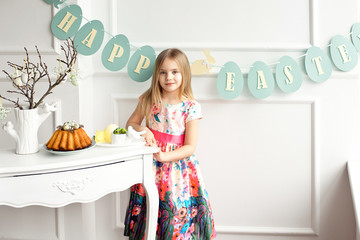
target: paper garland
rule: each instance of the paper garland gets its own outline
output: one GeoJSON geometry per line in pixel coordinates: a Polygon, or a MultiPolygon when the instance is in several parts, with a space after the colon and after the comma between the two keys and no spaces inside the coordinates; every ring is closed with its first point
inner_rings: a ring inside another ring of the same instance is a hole
{"type": "Polygon", "coordinates": [[[352,26],[351,31],[351,37],[352,43],[353,43],[355,47],[358,52],[360,51],[360,37],[359,39],[360,33],[360,23],[356,23],[352,26]]]}
{"type": "MultiPolygon", "coordinates": [[[[360,52],[360,23],[355,23],[351,29],[351,41],[343,36],[335,36],[331,39],[330,52],[331,60],[326,53],[317,46],[313,46],[308,49],[305,55],[304,62],[306,73],[312,81],[319,83],[323,82],[329,79],[332,73],[332,63],[341,71],[349,71],[355,68],[358,62],[358,56],[357,52],[360,52]]],[[[91,55],[98,51],[102,45],[105,33],[103,24],[97,20],[90,21],[80,28],[83,16],[81,8],[77,5],[67,5],[56,14],[53,19],[51,25],[51,30],[55,37],[64,40],[74,36],[74,40],[75,46],[78,52],[83,55],[91,55]]],[[[151,77],[153,73],[156,56],[154,49],[150,46],[144,46],[136,50],[134,54],[130,57],[130,44],[126,36],[120,34],[111,38],[105,46],[102,52],[102,62],[105,68],[111,71],[118,71],[122,69],[127,65],[127,71],[130,78],[137,82],[142,82],[146,81],[151,77]]],[[[288,56],[283,56],[277,64],[276,68],[275,79],[270,69],[264,62],[256,61],[252,66],[248,74],[247,82],[250,93],[256,98],[262,99],[270,96],[274,89],[276,83],[280,90],[286,93],[296,92],[302,84],[302,73],[300,68],[294,59],[288,56]]],[[[239,66],[233,62],[228,62],[221,67],[218,75],[216,85],[219,95],[226,99],[233,99],[239,96],[243,90],[244,80],[239,66]]],[[[203,53],[205,53],[207,60],[197,60],[192,67],[193,74],[200,73],[209,73],[215,61],[208,50],[203,53]]],[[[43,0],[49,4],[54,3],[55,7],[63,3],[67,0],[43,0]]]]}
{"type": "Polygon", "coordinates": [[[103,41],[104,37],[104,27],[102,23],[98,20],[94,20],[85,24],[76,34],[74,38],[74,43],[75,47],[78,52],[79,53],[83,55],[91,55],[98,51],[103,41]]]}
{"type": "Polygon", "coordinates": [[[104,66],[108,69],[112,71],[118,71],[122,69],[127,63],[129,59],[130,53],[130,45],[128,40],[126,36],[121,34],[112,38],[106,45],[102,53],[102,62],[104,66]]]}
{"type": "Polygon", "coordinates": [[[233,99],[239,96],[243,88],[244,82],[243,77],[241,71],[239,67],[236,63],[232,62],[227,62],[221,69],[218,75],[217,82],[217,88],[218,92],[223,98],[228,99],[233,99]]]}
{"type": "Polygon", "coordinates": [[[329,79],[332,73],[332,67],[330,59],[326,54],[326,53],[319,48],[315,46],[308,48],[305,58],[305,69],[309,78],[315,82],[319,82],[317,83],[323,82],[329,79]]]}
{"type": "Polygon", "coordinates": [[[150,46],[143,46],[134,53],[130,59],[127,68],[129,76],[135,81],[139,82],[143,82],[147,80],[152,76],[155,62],[156,58],[156,55],[154,49],[150,46]]]}
{"type": "Polygon", "coordinates": [[[339,70],[344,71],[349,71],[355,68],[358,62],[358,56],[355,48],[352,44],[350,40],[347,39],[342,36],[336,36],[332,38],[330,48],[330,53],[334,64],[339,70]]]}
{"type": "Polygon", "coordinates": [[[248,74],[248,87],[250,92],[254,97],[259,98],[266,98],[266,97],[270,96],[274,89],[275,83],[273,75],[270,69],[264,62],[258,61],[257,60],[252,66],[248,74]]]}
{"type": "Polygon", "coordinates": [[[276,68],[276,82],[278,86],[283,92],[288,93],[294,92],[296,91],[301,87],[302,83],[302,73],[300,68],[296,62],[295,60],[288,56],[284,56],[280,59],[279,63],[276,68]]]}
{"type": "Polygon", "coordinates": [[[58,12],[54,17],[51,24],[51,30],[52,32],[58,39],[63,40],[67,39],[75,35],[75,34],[78,30],[81,24],[82,20],[82,12],[81,8],[77,5],[71,5],[65,7],[58,12]]]}

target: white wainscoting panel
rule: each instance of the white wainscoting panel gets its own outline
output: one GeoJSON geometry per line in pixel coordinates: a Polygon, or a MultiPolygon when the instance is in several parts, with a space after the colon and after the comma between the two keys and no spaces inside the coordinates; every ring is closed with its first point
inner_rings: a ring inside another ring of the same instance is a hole
{"type": "Polygon", "coordinates": [[[257,103],[237,101],[219,102],[212,100],[201,101],[204,117],[201,121],[198,148],[198,156],[207,185],[216,221],[217,231],[221,233],[274,235],[316,235],[318,230],[319,218],[318,208],[319,184],[317,180],[317,164],[315,156],[315,101],[289,101],[257,103]],[[206,160],[212,158],[212,163],[206,160]]]}
{"type": "Polygon", "coordinates": [[[19,208],[17,209],[6,206],[0,206],[1,217],[0,222],[0,240],[65,240],[64,215],[63,208],[55,209],[48,209],[44,207],[33,207],[19,208]],[[6,215],[11,216],[11,218],[5,218],[6,215]]]}
{"type": "Polygon", "coordinates": [[[11,1],[5,1],[1,2],[0,15],[4,21],[6,26],[6,32],[2,36],[0,40],[0,55],[8,57],[12,55],[24,55],[24,48],[25,46],[30,54],[36,54],[35,46],[39,46],[42,55],[50,55],[55,56],[59,54],[60,50],[59,46],[60,42],[51,32],[50,27],[51,21],[49,22],[57,12],[53,5],[49,5],[44,1],[35,2],[24,0],[15,0],[11,1]],[[36,13],[28,10],[36,6],[36,13]],[[46,33],[47,33],[49,37],[39,37],[46,33]],[[32,34],[27,34],[25,33],[28,28],[32,34]],[[34,18],[40,20],[34,23],[34,18]],[[9,11],[9,9],[14,9],[14,11],[9,11]]]}

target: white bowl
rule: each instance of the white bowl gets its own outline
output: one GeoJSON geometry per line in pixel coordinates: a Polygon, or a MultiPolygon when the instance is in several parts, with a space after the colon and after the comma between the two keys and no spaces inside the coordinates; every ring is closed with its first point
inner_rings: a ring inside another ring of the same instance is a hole
{"type": "Polygon", "coordinates": [[[125,134],[116,134],[112,133],[111,138],[112,144],[121,145],[125,144],[127,141],[126,142],[127,138],[127,135],[125,134]]]}

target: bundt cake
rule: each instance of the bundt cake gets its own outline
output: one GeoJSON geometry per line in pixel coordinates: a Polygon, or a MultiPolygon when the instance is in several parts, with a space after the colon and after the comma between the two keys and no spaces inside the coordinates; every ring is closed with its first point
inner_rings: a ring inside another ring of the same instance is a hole
{"type": "Polygon", "coordinates": [[[60,151],[69,151],[82,149],[87,147],[91,145],[92,141],[90,137],[85,132],[82,125],[77,124],[74,120],[70,122],[66,122],[63,126],[58,126],[58,128],[47,143],[46,146],[49,149],[60,151]]]}

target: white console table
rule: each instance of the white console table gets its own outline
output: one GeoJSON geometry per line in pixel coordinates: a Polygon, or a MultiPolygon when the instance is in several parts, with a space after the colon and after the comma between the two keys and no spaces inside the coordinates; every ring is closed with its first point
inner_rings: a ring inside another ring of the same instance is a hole
{"type": "Polygon", "coordinates": [[[0,205],[6,205],[18,208],[33,205],[37,205],[55,208],[61,207],[71,203],[85,203],[92,202],[110,193],[124,190],[137,183],[142,183],[146,189],[147,199],[147,220],[146,239],[151,240],[155,239],[158,211],[159,198],[157,189],[155,184],[152,166],[153,153],[157,152],[156,148],[142,146],[136,147],[113,148],[96,146],[84,152],[64,156],[51,154],[41,149],[39,153],[28,155],[16,155],[13,149],[0,149],[0,205]]]}

